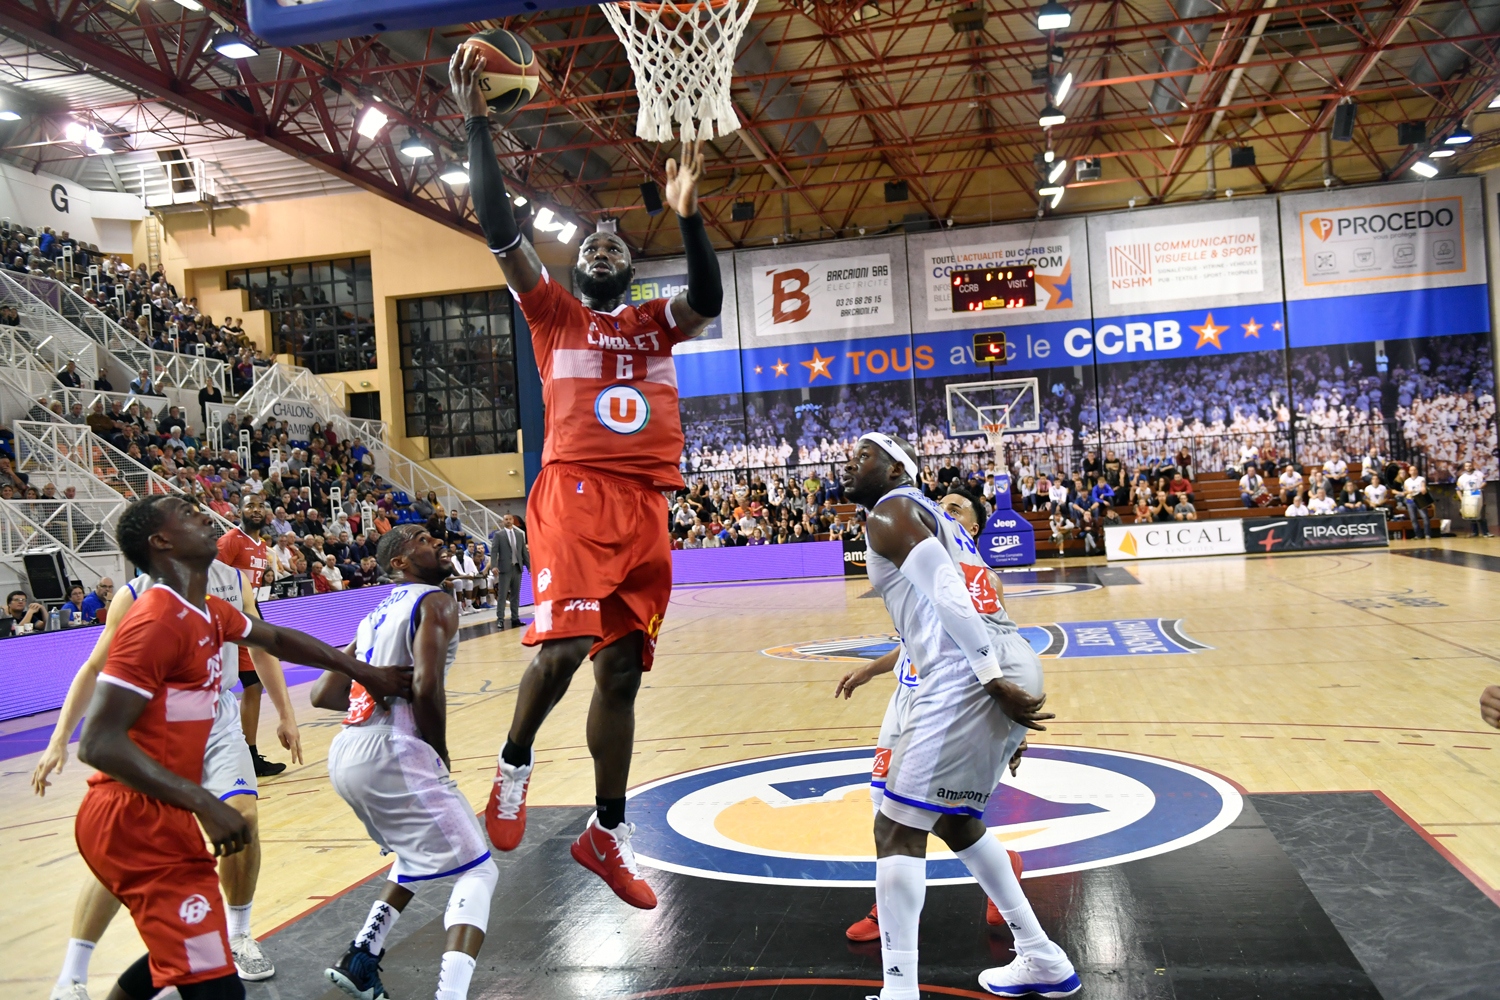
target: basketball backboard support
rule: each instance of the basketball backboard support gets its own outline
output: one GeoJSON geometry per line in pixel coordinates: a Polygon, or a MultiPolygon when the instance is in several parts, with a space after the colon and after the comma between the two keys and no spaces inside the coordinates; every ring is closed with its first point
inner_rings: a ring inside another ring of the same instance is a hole
{"type": "Polygon", "coordinates": [[[945,386],[949,435],[954,437],[977,436],[986,434],[985,424],[1002,424],[1009,433],[1040,431],[1039,383],[1036,377],[968,383],[952,383],[945,386]]]}
{"type": "Polygon", "coordinates": [[[350,37],[380,34],[387,31],[430,28],[523,14],[552,9],[580,6],[580,0],[248,0],[249,23],[253,32],[270,44],[283,47],[350,37]]]}

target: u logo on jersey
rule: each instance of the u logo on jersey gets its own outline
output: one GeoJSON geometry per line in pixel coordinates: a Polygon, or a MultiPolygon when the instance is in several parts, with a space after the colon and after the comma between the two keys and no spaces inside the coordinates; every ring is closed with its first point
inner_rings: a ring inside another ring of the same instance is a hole
{"type": "MultiPolygon", "coordinates": [[[[631,792],[631,815],[637,826],[632,842],[638,861],[650,867],[700,877],[751,883],[817,886],[874,885],[876,865],[870,827],[870,785],[873,750],[854,748],[796,753],[711,767],[650,783],[631,792]]],[[[993,835],[1024,856],[1027,877],[1103,867],[1170,852],[1210,837],[1232,823],[1243,807],[1240,793],[1224,779],[1186,764],[1116,751],[1050,745],[1029,750],[1017,776],[1000,784],[985,804],[983,818],[993,835]]],[[[963,865],[935,838],[928,844],[928,879],[941,885],[972,881],[963,865]]]]}
{"type": "Polygon", "coordinates": [[[595,407],[596,417],[605,427],[619,434],[633,434],[641,430],[649,420],[650,412],[649,404],[641,391],[629,385],[614,385],[602,391],[596,399],[595,407]]]}

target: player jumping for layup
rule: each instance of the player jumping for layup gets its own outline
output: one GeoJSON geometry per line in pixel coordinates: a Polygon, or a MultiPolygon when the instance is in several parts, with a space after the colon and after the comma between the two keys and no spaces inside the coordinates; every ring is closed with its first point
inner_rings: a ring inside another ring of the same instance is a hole
{"type": "Polygon", "coordinates": [[[628,904],[649,909],[656,905],[655,894],[636,870],[624,810],[634,731],[634,702],[643,671],[649,669],[671,589],[672,557],[663,491],[684,485],[678,467],[683,445],[672,347],[703,332],[722,309],[722,288],[717,261],[697,208],[697,184],[703,161],[696,150],[684,150],[681,167],[668,159],[665,199],[677,214],[686,252],[687,290],[633,307],[623,302],[634,273],[628,246],[612,233],[596,232],[583,239],[572,278],[582,302],[553,280],[518,227],[492,147],[484,98],[475,84],[480,58],[476,50],[463,46],[449,65],[454,94],[467,111],[471,197],[488,242],[529,325],[543,385],[546,419],[543,467],[527,502],[537,616],[522,641],[542,648],[521,679],[515,711],[485,815],[487,831],[496,848],[512,851],[522,840],[534,737],[585,657],[592,657],[596,684],[587,722],[587,741],[595,769],[597,812],[572,848],[574,858],[601,877],[628,904]]]}
{"type": "Polygon", "coordinates": [[[879,1000],[918,1000],[918,924],[926,893],[926,843],[931,832],[948,844],[999,908],[1014,936],[1017,957],[1011,964],[982,972],[979,984],[996,995],[1064,997],[1081,988],[1067,955],[1044,933],[998,840],[988,834],[980,816],[1028,728],[1043,729],[1042,671],[1039,659],[1001,607],[973,542],[955,520],[914,488],[919,468],[910,445],[882,433],[864,434],[844,473],[845,495],[869,510],[867,564],[872,585],[881,594],[919,679],[904,728],[892,751],[880,810],[876,818],[877,893],[884,985],[879,1000]]]}

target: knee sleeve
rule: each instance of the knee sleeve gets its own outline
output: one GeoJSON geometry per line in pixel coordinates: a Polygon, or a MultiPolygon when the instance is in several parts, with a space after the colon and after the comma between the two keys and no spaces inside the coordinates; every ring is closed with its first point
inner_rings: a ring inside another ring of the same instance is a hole
{"type": "Polygon", "coordinates": [[[118,977],[116,986],[132,1000],[151,1000],[160,991],[154,986],[149,969],[149,955],[143,955],[118,977]]]}
{"type": "Polygon", "coordinates": [[[461,875],[455,883],[444,916],[444,929],[450,929],[458,923],[478,928],[482,932],[486,931],[492,898],[498,879],[498,870],[492,859],[486,858],[481,864],[461,875]]]}
{"type": "Polygon", "coordinates": [[[244,1000],[246,993],[242,982],[236,974],[232,974],[208,981],[185,985],[180,985],[176,988],[182,1000],[244,1000]]]}

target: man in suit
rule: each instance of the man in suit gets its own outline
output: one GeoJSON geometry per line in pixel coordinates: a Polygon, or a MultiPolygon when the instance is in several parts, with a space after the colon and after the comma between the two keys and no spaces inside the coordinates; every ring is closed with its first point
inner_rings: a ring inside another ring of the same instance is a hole
{"type": "Polygon", "coordinates": [[[519,616],[519,598],[522,570],[529,567],[529,552],[524,531],[517,525],[514,516],[507,514],[504,518],[504,526],[490,534],[489,540],[491,561],[497,578],[496,600],[497,622],[504,628],[504,612],[508,602],[511,608],[510,625],[517,628],[523,625],[519,616]]]}

